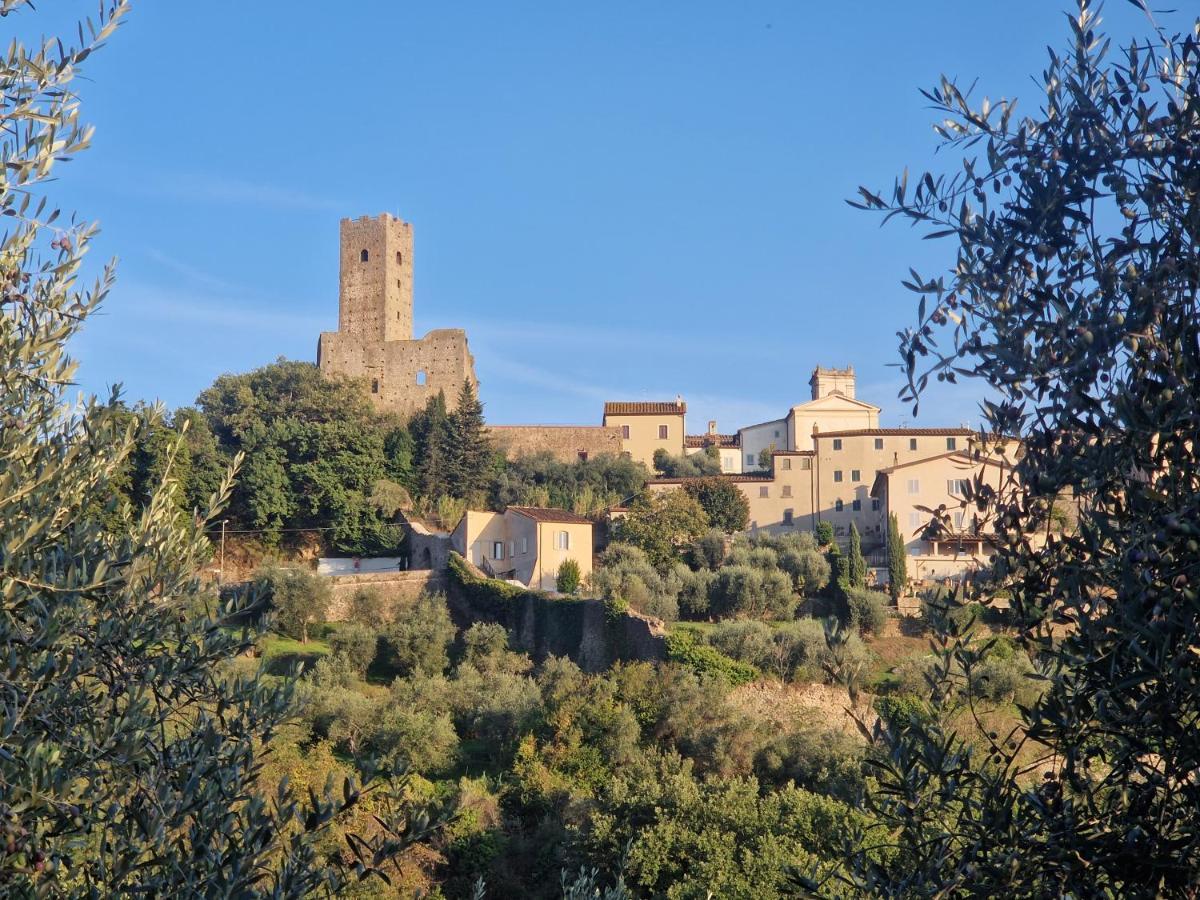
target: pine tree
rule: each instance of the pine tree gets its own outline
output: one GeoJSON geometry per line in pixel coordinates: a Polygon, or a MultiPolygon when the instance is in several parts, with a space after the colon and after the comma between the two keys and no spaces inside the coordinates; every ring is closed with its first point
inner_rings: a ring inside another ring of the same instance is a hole
{"type": "Polygon", "coordinates": [[[866,582],[866,562],[861,551],[861,539],[856,525],[851,523],[850,528],[849,547],[847,564],[848,570],[848,579],[851,586],[858,588],[864,587],[866,582]]]}
{"type": "Polygon", "coordinates": [[[437,395],[430,398],[424,410],[413,417],[410,425],[413,441],[413,471],[411,487],[418,496],[431,501],[446,493],[447,476],[445,455],[449,438],[449,421],[446,410],[444,395],[440,390],[437,395]]]}
{"type": "Polygon", "coordinates": [[[889,592],[893,600],[897,600],[903,594],[907,587],[907,567],[903,537],[900,530],[897,518],[894,513],[889,513],[887,535],[887,547],[889,582],[889,592]]]}
{"type": "Polygon", "coordinates": [[[460,390],[456,409],[448,418],[443,462],[445,467],[446,489],[449,494],[457,498],[468,499],[475,497],[482,491],[486,483],[492,455],[492,447],[484,421],[482,404],[469,380],[464,380],[460,390]]]}

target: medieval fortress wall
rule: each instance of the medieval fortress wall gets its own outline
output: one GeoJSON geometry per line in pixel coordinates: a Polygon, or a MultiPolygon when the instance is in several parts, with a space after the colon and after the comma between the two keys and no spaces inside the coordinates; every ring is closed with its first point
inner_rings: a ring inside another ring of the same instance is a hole
{"type": "Polygon", "coordinates": [[[439,390],[444,393],[448,409],[454,409],[464,379],[478,385],[466,334],[462,329],[437,329],[414,341],[413,335],[413,230],[411,225],[385,213],[375,218],[342,219],[340,227],[339,331],[320,334],[317,363],[323,373],[363,379],[369,390],[369,397],[378,409],[407,416],[423,408],[439,390]]]}

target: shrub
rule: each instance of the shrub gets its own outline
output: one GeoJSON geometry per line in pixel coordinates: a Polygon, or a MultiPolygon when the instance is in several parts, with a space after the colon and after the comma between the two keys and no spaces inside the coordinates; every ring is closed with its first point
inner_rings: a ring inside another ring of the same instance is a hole
{"type": "Polygon", "coordinates": [[[814,531],[814,535],[819,546],[824,547],[833,543],[834,539],[834,533],[832,523],[825,521],[819,521],[814,531]]]}
{"type": "Polygon", "coordinates": [[[781,551],[779,557],[779,567],[792,577],[795,589],[806,597],[811,598],[820,592],[828,583],[830,576],[830,566],[824,555],[815,549],[800,549],[788,548],[781,551]]]}
{"type": "Polygon", "coordinates": [[[368,625],[356,622],[348,622],[340,625],[327,639],[334,656],[344,657],[359,677],[363,675],[376,657],[378,641],[378,633],[368,625]]]}
{"type": "Polygon", "coordinates": [[[1018,702],[1026,705],[1036,698],[1041,690],[1041,683],[1027,677],[1035,671],[1029,659],[1023,652],[1018,651],[1007,656],[991,653],[980,663],[971,670],[971,687],[975,695],[997,702],[1018,702]]]}
{"type": "Polygon", "coordinates": [[[749,620],[723,622],[706,635],[707,642],[728,657],[747,663],[761,669],[768,670],[774,668],[775,660],[775,650],[772,628],[761,621],[749,620]]]}
{"type": "Polygon", "coordinates": [[[714,572],[706,569],[695,571],[676,569],[676,576],[679,587],[677,605],[684,618],[697,619],[707,618],[710,612],[710,591],[716,576],[714,572]]]}
{"type": "Polygon", "coordinates": [[[888,595],[880,592],[858,588],[851,588],[845,592],[847,611],[847,625],[864,634],[880,634],[887,621],[888,595]]]}
{"type": "Polygon", "coordinates": [[[725,535],[721,530],[713,529],[700,536],[692,543],[689,554],[693,567],[708,569],[716,569],[724,562],[727,546],[727,540],[725,535]]]}
{"type": "Polygon", "coordinates": [[[923,591],[921,595],[921,611],[922,617],[927,626],[935,631],[949,631],[956,634],[964,632],[981,619],[984,609],[979,603],[964,603],[948,588],[939,585],[923,591]]]}
{"type": "Polygon", "coordinates": [[[730,658],[721,653],[713,647],[697,642],[690,632],[677,630],[670,633],[665,640],[668,660],[678,663],[701,675],[718,678],[733,686],[751,682],[759,677],[759,671],[753,666],[730,658]]]}
{"type": "Polygon", "coordinates": [[[391,617],[391,605],[377,588],[369,587],[360,587],[352,595],[349,606],[349,620],[368,626],[377,631],[382,630],[387,624],[391,617]]]}
{"type": "Polygon", "coordinates": [[[384,633],[389,663],[402,673],[441,674],[448,664],[448,647],[456,635],[443,594],[422,595],[407,613],[389,626],[384,633]]]}
{"type": "Polygon", "coordinates": [[[566,559],[561,563],[556,576],[556,588],[559,593],[572,595],[578,592],[581,582],[581,571],[578,562],[574,559],[566,559]]]}
{"type": "Polygon", "coordinates": [[[808,617],[792,622],[784,623],[775,628],[773,636],[774,669],[781,679],[793,681],[805,681],[824,678],[822,665],[827,650],[824,628],[820,621],[808,617]]]}
{"type": "Polygon", "coordinates": [[[767,784],[782,786],[790,781],[801,787],[852,802],[862,793],[866,786],[863,770],[864,748],[862,742],[841,731],[830,728],[811,728],[780,735],[757,753],[754,764],[756,776],[767,784]]]}
{"type": "Polygon", "coordinates": [[[255,574],[254,585],[269,601],[274,614],[274,624],[281,633],[307,643],[309,625],[322,620],[326,614],[331,598],[331,589],[326,579],[304,569],[269,566],[261,569],[255,574]]]}
{"type": "Polygon", "coordinates": [[[913,722],[928,723],[931,719],[931,711],[928,704],[917,695],[905,691],[877,697],[875,701],[875,711],[889,728],[896,729],[904,727],[913,722]]]}
{"type": "Polygon", "coordinates": [[[712,611],[720,617],[789,618],[796,606],[790,578],[783,572],[777,569],[762,570],[748,565],[728,565],[717,571],[710,595],[712,611]]]}

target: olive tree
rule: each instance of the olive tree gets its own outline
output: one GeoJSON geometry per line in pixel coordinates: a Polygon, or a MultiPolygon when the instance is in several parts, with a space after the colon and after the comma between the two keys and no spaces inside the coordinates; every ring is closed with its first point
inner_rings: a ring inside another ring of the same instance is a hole
{"type": "MultiPolygon", "coordinates": [[[[898,181],[888,196],[862,188],[860,206],[909,221],[957,247],[949,274],[906,281],[920,297],[917,325],[901,333],[901,356],[913,409],[930,380],[979,382],[989,389],[982,411],[991,433],[1021,439],[1021,449],[983,448],[1001,460],[1007,473],[997,490],[975,480],[965,501],[997,537],[991,583],[976,586],[985,600],[997,586],[1009,589],[1019,642],[1040,664],[1045,690],[1010,731],[986,731],[982,752],[949,727],[949,702],[925,722],[910,718],[877,734],[883,749],[872,803],[879,825],[862,842],[896,846],[894,868],[858,853],[856,891],[870,895],[1009,896],[1192,896],[1200,875],[1200,545],[1200,309],[1200,43],[1195,30],[1174,37],[1152,22],[1149,35],[1116,53],[1101,33],[1095,4],[1081,0],[1064,50],[1049,52],[1040,108],[1021,117],[1014,102],[975,100],[948,78],[925,93],[942,121],[935,127],[958,167],[898,181]],[[1078,527],[1066,532],[1051,527],[1055,500],[1070,496],[1078,506],[1078,527]]],[[[952,629],[942,634],[932,691],[944,699],[956,680],[964,704],[973,705],[971,685],[986,649],[952,629]]],[[[933,512],[931,528],[949,512],[933,512]]]]}
{"type": "MultiPolygon", "coordinates": [[[[259,782],[271,737],[292,715],[291,686],[225,672],[226,661],[252,647],[254,636],[233,624],[250,612],[241,599],[225,603],[203,593],[196,577],[211,550],[203,529],[232,489],[228,473],[196,517],[179,515],[175,443],[169,445],[137,512],[118,498],[139,425],[120,411],[117,397],[78,408],[64,399],[75,369],[64,348],[105,297],[115,278],[111,263],[87,286],[81,270],[95,227],[61,214],[44,196],[57,165],[88,147],[92,131],[82,122],[73,80],[90,54],[111,38],[128,11],[127,0],[112,0],[78,30],[78,44],[51,38],[31,47],[14,40],[0,55],[0,156],[0,209],[7,223],[0,244],[0,644],[4,649],[0,670],[0,888],[5,896],[293,896],[341,886],[344,874],[317,851],[316,840],[341,811],[359,804],[364,788],[351,782],[301,799],[287,786],[259,782]]],[[[432,826],[424,814],[401,815],[398,783],[371,798],[383,825],[369,840],[351,838],[350,863],[364,875],[432,826]]],[[[30,11],[23,0],[1,0],[4,15],[30,11]]],[[[149,426],[161,426],[161,411],[145,413],[149,426]]]]}

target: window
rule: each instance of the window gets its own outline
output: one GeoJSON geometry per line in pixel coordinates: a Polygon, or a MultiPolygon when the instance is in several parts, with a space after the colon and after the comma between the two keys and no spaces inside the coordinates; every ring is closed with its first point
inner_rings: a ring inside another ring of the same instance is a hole
{"type": "Polygon", "coordinates": [[[841,470],[834,470],[833,475],[833,481],[836,483],[841,483],[843,479],[843,474],[841,470]]]}
{"type": "Polygon", "coordinates": [[[587,461],[589,456],[588,451],[584,450],[580,450],[577,454],[579,460],[583,462],[587,461]]]}
{"type": "Polygon", "coordinates": [[[837,451],[842,449],[842,439],[838,438],[833,439],[833,450],[837,451]]]}
{"type": "Polygon", "coordinates": [[[508,545],[508,554],[510,559],[516,555],[516,545],[515,541],[510,541],[508,545]]]}
{"type": "Polygon", "coordinates": [[[953,496],[967,496],[969,491],[970,479],[949,479],[947,482],[947,493],[953,496]]]}
{"type": "Polygon", "coordinates": [[[780,436],[780,432],[776,429],[773,433],[774,438],[779,438],[780,436]]]}
{"type": "Polygon", "coordinates": [[[367,249],[362,249],[360,252],[360,262],[368,262],[369,258],[369,253],[367,249]]]}
{"type": "Polygon", "coordinates": [[[521,551],[522,555],[528,554],[528,537],[524,535],[521,539],[521,551]]]}
{"type": "Polygon", "coordinates": [[[874,438],[874,449],[879,450],[884,450],[884,442],[882,438],[874,438]]]}
{"type": "Polygon", "coordinates": [[[622,434],[622,438],[626,440],[630,438],[630,425],[622,425],[621,428],[622,434]]]}
{"type": "Polygon", "coordinates": [[[961,532],[963,528],[965,512],[960,510],[954,513],[954,519],[955,529],[961,532]]]}
{"type": "Polygon", "coordinates": [[[759,493],[759,498],[765,498],[769,497],[769,488],[766,486],[760,486],[759,493]]]}
{"type": "Polygon", "coordinates": [[[747,452],[746,457],[746,466],[753,466],[755,463],[755,458],[753,454],[747,452]]]}
{"type": "Polygon", "coordinates": [[[861,499],[854,499],[852,502],[852,511],[861,511],[861,499]]]}
{"type": "Polygon", "coordinates": [[[395,261],[397,266],[402,265],[403,261],[403,257],[401,251],[395,251],[395,261]]]}
{"type": "Polygon", "coordinates": [[[425,386],[427,382],[427,373],[423,370],[421,370],[416,373],[416,378],[415,378],[417,386],[425,386]]]}
{"type": "Polygon", "coordinates": [[[793,525],[793,509],[789,508],[783,511],[783,517],[782,524],[789,526],[793,525]]]}
{"type": "MultiPolygon", "coordinates": [[[[397,289],[401,289],[401,283],[400,279],[396,279],[396,285],[397,289]]],[[[399,318],[399,311],[397,314],[397,318],[399,318]]]]}
{"type": "Polygon", "coordinates": [[[915,511],[909,512],[909,524],[910,528],[919,528],[921,524],[920,517],[920,513],[915,511]]]}
{"type": "Polygon", "coordinates": [[[835,500],[835,512],[842,512],[844,508],[844,502],[840,499],[835,500]]]}
{"type": "Polygon", "coordinates": [[[570,535],[568,531],[564,530],[559,530],[556,535],[556,549],[565,550],[570,550],[570,535]]]}
{"type": "Polygon", "coordinates": [[[502,560],[504,557],[504,543],[500,541],[495,541],[493,544],[492,558],[496,560],[502,560]]]}
{"type": "Polygon", "coordinates": [[[917,438],[910,438],[909,443],[909,448],[911,452],[917,450],[917,438]]]}
{"type": "Polygon", "coordinates": [[[851,482],[857,482],[861,481],[861,474],[860,470],[851,470],[851,482]]]}
{"type": "Polygon", "coordinates": [[[783,470],[790,470],[792,467],[792,460],[789,458],[783,458],[781,461],[783,470]]]}
{"type": "Polygon", "coordinates": [[[917,494],[920,490],[919,479],[909,479],[907,483],[907,489],[909,494],[917,494]]]}
{"type": "Polygon", "coordinates": [[[371,387],[371,391],[374,395],[379,393],[379,381],[376,377],[376,379],[372,379],[371,387]]]}
{"type": "Polygon", "coordinates": [[[872,498],[871,505],[872,511],[879,511],[881,507],[881,502],[879,498],[872,498]]]}
{"type": "Polygon", "coordinates": [[[812,463],[810,458],[805,457],[800,460],[801,464],[800,468],[803,470],[811,470],[812,463]]]}
{"type": "Polygon", "coordinates": [[[658,435],[659,439],[664,440],[668,438],[668,425],[659,425],[658,430],[658,435]]]}
{"type": "Polygon", "coordinates": [[[946,450],[952,451],[956,449],[956,438],[952,437],[948,437],[946,440],[946,450]]]}
{"type": "Polygon", "coordinates": [[[790,498],[792,495],[792,489],[791,485],[783,485],[781,496],[785,498],[790,498]]]}

